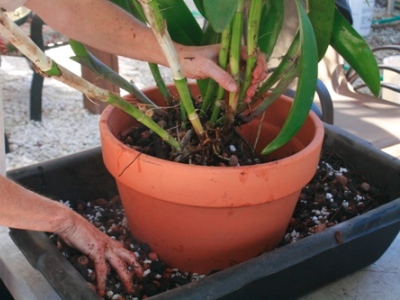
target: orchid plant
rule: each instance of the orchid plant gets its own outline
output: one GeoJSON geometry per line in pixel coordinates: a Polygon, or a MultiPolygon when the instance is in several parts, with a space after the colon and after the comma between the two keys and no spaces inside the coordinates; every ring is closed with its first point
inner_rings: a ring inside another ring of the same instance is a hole
{"type": "MultiPolygon", "coordinates": [[[[149,64],[150,69],[160,90],[169,105],[179,104],[181,128],[186,132],[190,126],[200,144],[209,137],[208,130],[222,127],[221,134],[228,134],[236,127],[252,120],[262,114],[281,95],[286,91],[291,83],[297,81],[293,103],[285,122],[278,135],[261,151],[262,156],[268,154],[283,146],[298,132],[307,117],[313,102],[316,89],[318,73],[318,63],[323,57],[330,44],[360,76],[375,96],[379,95],[380,89],[379,71],[374,55],[364,40],[352,27],[335,6],[335,0],[293,0],[299,20],[297,32],[286,52],[282,57],[279,64],[259,86],[255,95],[251,101],[245,101],[245,93],[251,82],[258,51],[265,53],[267,57],[271,57],[279,37],[285,33],[282,29],[284,22],[293,22],[284,18],[285,0],[194,0],[195,5],[205,20],[205,26],[201,27],[184,0],[111,0],[151,27],[168,61],[176,87],[179,93],[179,99],[173,99],[164,83],[157,65],[149,64]],[[240,88],[238,92],[228,93],[212,80],[197,80],[201,95],[202,102],[195,102],[183,73],[172,41],[186,45],[204,45],[217,43],[221,44],[218,64],[229,71],[240,88]],[[247,50],[247,58],[245,68],[241,68],[240,49],[244,44],[247,50]]],[[[54,62],[48,63],[48,59],[43,56],[43,64],[34,57],[35,63],[44,75],[54,77],[76,88],[91,97],[115,105],[129,114],[158,135],[177,152],[185,151],[182,141],[154,121],[150,113],[163,114],[165,110],[155,104],[130,82],[124,79],[99,61],[79,42],[71,41],[70,43],[76,55],[73,59],[86,66],[133,95],[147,107],[141,111],[141,106],[130,104],[120,97],[107,91],[92,87],[88,82],[78,83],[71,79],[72,75],[54,62]]],[[[5,26],[7,31],[12,27],[5,26]]]]}

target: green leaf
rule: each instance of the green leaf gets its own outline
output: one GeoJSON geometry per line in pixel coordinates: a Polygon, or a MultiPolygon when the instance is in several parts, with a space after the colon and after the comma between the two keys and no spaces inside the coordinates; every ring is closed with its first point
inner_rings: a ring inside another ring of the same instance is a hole
{"type": "Polygon", "coordinates": [[[268,0],[264,6],[262,12],[258,42],[260,50],[270,57],[272,53],[282,28],[284,16],[284,1],[280,1],[268,0]]]}
{"type": "Polygon", "coordinates": [[[327,49],[330,43],[331,36],[334,22],[335,4],[335,0],[308,0],[309,6],[310,11],[308,15],[313,26],[317,44],[318,48],[318,60],[321,60],[324,56],[327,49]]]}
{"type": "Polygon", "coordinates": [[[158,0],[159,7],[165,19],[166,19],[168,31],[173,41],[185,45],[201,45],[203,34],[202,30],[199,25],[197,21],[190,10],[183,0],[158,0]]]}
{"type": "Polygon", "coordinates": [[[113,84],[123,89],[136,97],[140,102],[145,103],[157,108],[157,106],[146,96],[132,83],[129,82],[124,78],[112,69],[106,65],[98,59],[87,50],[83,44],[77,41],[70,39],[69,43],[72,49],[76,56],[70,58],[73,60],[87,67],[95,73],[111,82],[113,84]]]}
{"type": "Polygon", "coordinates": [[[207,20],[208,20],[215,31],[221,33],[230,23],[234,15],[239,2],[239,0],[203,0],[204,13],[207,20]]]}
{"type": "Polygon", "coordinates": [[[206,25],[201,43],[201,45],[205,45],[216,44],[220,42],[221,37],[221,33],[217,33],[212,27],[213,26],[208,25],[207,27],[206,25]]]}
{"type": "Polygon", "coordinates": [[[301,50],[301,44],[300,35],[301,34],[297,33],[292,42],[287,52],[279,64],[273,72],[262,85],[257,92],[257,96],[262,95],[270,89],[290,70],[295,65],[301,50]]]}
{"type": "Polygon", "coordinates": [[[193,0],[194,3],[196,7],[202,16],[205,16],[205,12],[203,2],[203,0],[193,0]]]}
{"type": "Polygon", "coordinates": [[[146,17],[143,11],[143,9],[139,2],[135,0],[128,0],[130,5],[130,8],[132,12],[132,16],[133,15],[139,20],[144,23],[146,23],[146,17]]]}
{"type": "Polygon", "coordinates": [[[53,61],[52,60],[52,65],[50,69],[45,72],[45,74],[51,77],[52,76],[61,76],[62,74],[57,64],[53,61]]]}
{"type": "Polygon", "coordinates": [[[366,42],[348,22],[337,9],[335,11],[334,22],[330,44],[347,62],[355,71],[365,83],[376,97],[379,96],[381,86],[380,83],[380,74],[376,59],[373,53],[366,42]]]}
{"type": "Polygon", "coordinates": [[[124,9],[126,11],[132,14],[132,11],[128,1],[130,0],[109,0],[113,3],[124,9]]]}
{"type": "Polygon", "coordinates": [[[295,98],[286,120],[280,132],[274,140],[262,150],[261,154],[265,155],[271,153],[285,144],[298,132],[304,123],[309,113],[313,100],[317,82],[318,70],[317,52],[315,36],[311,23],[305,10],[300,1],[301,0],[296,0],[297,7],[299,16],[300,26],[301,54],[298,62],[300,70],[295,98]]]}

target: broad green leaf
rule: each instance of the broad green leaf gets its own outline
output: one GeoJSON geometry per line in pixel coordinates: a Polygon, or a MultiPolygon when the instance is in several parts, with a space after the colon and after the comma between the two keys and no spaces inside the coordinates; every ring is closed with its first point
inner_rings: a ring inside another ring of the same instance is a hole
{"type": "Polygon", "coordinates": [[[340,12],[336,9],[335,11],[334,22],[330,44],[347,62],[355,71],[365,83],[376,97],[379,95],[381,86],[380,83],[380,74],[376,59],[370,48],[366,42],[348,22],[340,12]]]}
{"type": "Polygon", "coordinates": [[[201,45],[203,33],[198,23],[190,10],[183,0],[158,0],[159,7],[165,19],[166,19],[168,31],[173,41],[186,45],[201,45]]]}
{"type": "Polygon", "coordinates": [[[282,28],[284,16],[284,1],[267,0],[262,10],[262,12],[258,42],[260,50],[270,57],[272,53],[282,28]]]}
{"type": "Polygon", "coordinates": [[[204,13],[207,20],[208,20],[215,31],[221,33],[230,23],[234,15],[239,2],[239,0],[203,0],[204,13]]]}
{"type": "Polygon", "coordinates": [[[296,4],[298,11],[300,25],[301,55],[298,62],[300,70],[295,97],[287,118],[280,132],[274,140],[262,150],[261,154],[265,155],[271,153],[285,144],[298,132],[304,123],[309,113],[313,100],[317,82],[318,70],[317,52],[315,36],[311,23],[305,10],[300,0],[296,0],[296,4]]]}
{"type": "Polygon", "coordinates": [[[308,15],[313,26],[317,44],[318,48],[318,60],[322,59],[330,43],[332,31],[334,20],[335,4],[335,0],[308,0],[309,6],[310,11],[308,15]]]}

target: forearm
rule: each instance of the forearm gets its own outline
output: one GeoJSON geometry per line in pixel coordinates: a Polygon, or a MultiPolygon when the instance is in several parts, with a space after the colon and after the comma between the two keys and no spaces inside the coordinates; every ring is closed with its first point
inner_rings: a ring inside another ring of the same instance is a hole
{"type": "Polygon", "coordinates": [[[72,210],[62,204],[39,195],[27,190],[8,179],[0,175],[0,225],[15,228],[40,231],[49,232],[58,232],[64,230],[65,226],[71,225],[67,223],[73,223],[73,214],[72,210]]]}
{"type": "MultiPolygon", "coordinates": [[[[28,0],[25,5],[38,14],[45,22],[58,31],[73,39],[108,53],[168,66],[167,61],[151,29],[117,6],[106,0],[28,0]]],[[[222,69],[216,64],[220,45],[198,47],[175,44],[182,67],[185,76],[194,79],[201,79],[212,78],[224,88],[230,92],[235,92],[238,87],[229,73],[222,69]]]]}
{"type": "Polygon", "coordinates": [[[166,61],[151,30],[129,14],[107,0],[28,0],[25,5],[35,12],[48,24],[53,28],[69,37],[106,52],[123,56],[156,63],[166,65],[166,61]]]}

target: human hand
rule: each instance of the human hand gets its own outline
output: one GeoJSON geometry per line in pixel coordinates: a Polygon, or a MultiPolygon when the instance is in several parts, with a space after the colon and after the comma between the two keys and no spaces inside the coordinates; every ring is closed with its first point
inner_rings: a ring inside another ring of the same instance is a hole
{"type": "Polygon", "coordinates": [[[100,296],[104,296],[105,292],[107,271],[107,261],[117,273],[125,289],[128,293],[133,292],[133,288],[132,277],[135,275],[139,277],[143,277],[143,271],[134,253],[124,248],[121,242],[114,240],[93,226],[82,217],[71,211],[71,218],[66,222],[64,227],[61,231],[56,232],[63,240],[66,244],[79,250],[93,260],[95,268],[97,285],[97,291],[100,296]]]}
{"type": "MultiPolygon", "coordinates": [[[[238,88],[237,84],[229,73],[218,66],[217,62],[220,45],[218,44],[212,45],[195,47],[183,46],[181,45],[177,46],[178,54],[180,58],[184,74],[187,78],[199,79],[212,78],[226,90],[230,92],[236,92],[238,88]]],[[[245,101],[248,101],[255,93],[259,83],[263,81],[267,75],[267,61],[266,56],[262,53],[258,51],[257,58],[257,62],[253,72],[253,78],[250,87],[247,89],[245,101]]],[[[241,58],[246,61],[247,58],[246,47],[242,47],[241,52],[241,58]]]]}
{"type": "MultiPolygon", "coordinates": [[[[246,93],[245,98],[242,100],[246,103],[250,103],[252,98],[256,92],[256,91],[258,87],[259,83],[265,80],[268,74],[267,67],[267,62],[266,55],[260,51],[258,49],[257,51],[257,61],[255,67],[253,71],[253,75],[251,84],[247,90],[246,93]]],[[[246,47],[242,47],[241,52],[241,58],[245,61],[247,58],[247,54],[246,47]]]]}

